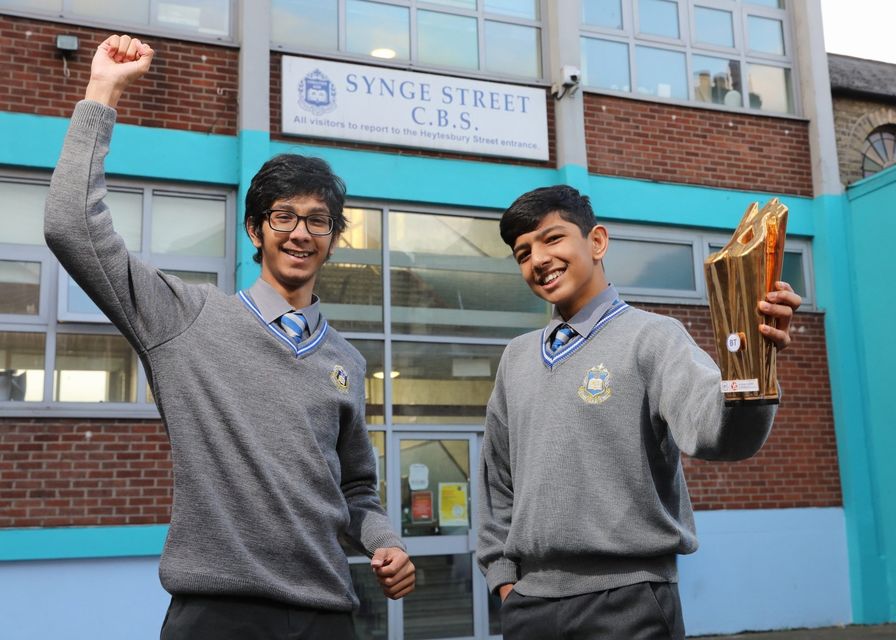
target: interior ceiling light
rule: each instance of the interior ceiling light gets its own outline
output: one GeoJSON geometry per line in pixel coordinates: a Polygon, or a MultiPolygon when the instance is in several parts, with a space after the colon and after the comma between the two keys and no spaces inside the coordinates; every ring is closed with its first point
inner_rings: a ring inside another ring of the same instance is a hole
{"type": "Polygon", "coordinates": [[[374,57],[386,59],[391,59],[395,57],[396,53],[393,49],[385,48],[376,48],[370,52],[370,55],[374,57]]]}

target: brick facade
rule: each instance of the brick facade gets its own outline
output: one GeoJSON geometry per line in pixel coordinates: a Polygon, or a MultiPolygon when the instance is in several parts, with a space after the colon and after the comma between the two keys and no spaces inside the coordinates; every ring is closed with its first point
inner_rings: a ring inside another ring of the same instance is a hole
{"type": "MultiPolygon", "coordinates": [[[[26,419],[1,418],[0,423],[0,528],[166,523],[169,519],[172,481],[169,448],[164,428],[158,420],[26,419]]],[[[779,375],[785,394],[772,435],[760,453],[748,460],[734,463],[717,463],[686,459],[684,464],[695,508],[703,510],[838,506],[842,504],[834,429],[828,384],[823,315],[814,313],[799,313],[794,324],[795,344],[779,357],[779,375]]],[[[701,346],[713,354],[711,324],[706,306],[639,305],[681,319],[701,346]]]]}
{"type": "Polygon", "coordinates": [[[585,93],[585,124],[589,173],[665,182],[691,184],[712,187],[804,196],[813,196],[808,130],[808,122],[790,118],[779,118],[673,105],[585,93]]]}
{"type": "Polygon", "coordinates": [[[889,104],[881,100],[865,99],[859,97],[833,94],[834,123],[840,175],[841,181],[847,185],[863,178],[862,165],[862,148],[868,135],[881,126],[889,125],[896,128],[896,101],[889,104]]]}
{"type": "Polygon", "coordinates": [[[310,143],[315,145],[390,153],[408,156],[446,158],[470,161],[498,162],[505,164],[552,168],[556,167],[556,153],[554,99],[545,92],[548,132],[549,159],[543,162],[505,157],[492,157],[457,153],[446,151],[396,147],[359,142],[352,142],[344,140],[331,140],[284,134],[282,130],[282,87],[281,68],[283,55],[272,51],[270,65],[270,133],[272,139],[295,144],[310,143]]]}
{"type": "MultiPolygon", "coordinates": [[[[118,105],[118,122],[143,126],[186,130],[204,133],[236,135],[237,127],[238,49],[152,37],[147,39],[156,52],[151,71],[129,90],[118,105]]],[[[94,50],[106,36],[109,31],[0,15],[0,111],[69,118],[75,102],[83,98],[94,50]],[[79,50],[68,60],[69,77],[64,74],[63,59],[56,53],[55,38],[60,33],[75,35],[79,38],[79,50]]]]}

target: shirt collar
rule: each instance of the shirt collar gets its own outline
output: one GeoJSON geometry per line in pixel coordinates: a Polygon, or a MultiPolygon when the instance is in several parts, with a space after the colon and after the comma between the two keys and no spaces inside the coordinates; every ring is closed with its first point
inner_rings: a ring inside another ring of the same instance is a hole
{"type": "Polygon", "coordinates": [[[550,340],[558,326],[565,323],[571,326],[579,335],[587,336],[619,296],[617,291],[613,285],[609,284],[607,288],[592,298],[581,310],[568,320],[564,320],[555,306],[545,334],[546,340],[550,340]]]}
{"type": "Polygon", "coordinates": [[[301,309],[295,309],[267,282],[259,277],[254,284],[249,288],[248,293],[262,315],[265,322],[269,324],[275,321],[286,312],[295,311],[303,314],[309,327],[309,333],[314,333],[320,321],[319,298],[312,293],[312,300],[310,305],[301,309]]]}

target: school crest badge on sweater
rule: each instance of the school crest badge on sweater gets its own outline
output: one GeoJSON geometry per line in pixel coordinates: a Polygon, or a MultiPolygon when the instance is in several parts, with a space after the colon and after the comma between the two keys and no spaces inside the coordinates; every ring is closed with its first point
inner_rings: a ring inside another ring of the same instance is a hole
{"type": "Polygon", "coordinates": [[[586,372],[582,386],[579,387],[578,394],[585,402],[592,404],[601,404],[611,397],[612,391],[609,385],[610,373],[602,363],[597,367],[593,367],[586,372]]]}
{"type": "Polygon", "coordinates": [[[344,393],[348,391],[349,385],[348,372],[340,365],[335,365],[330,375],[331,380],[339,391],[344,393]]]}

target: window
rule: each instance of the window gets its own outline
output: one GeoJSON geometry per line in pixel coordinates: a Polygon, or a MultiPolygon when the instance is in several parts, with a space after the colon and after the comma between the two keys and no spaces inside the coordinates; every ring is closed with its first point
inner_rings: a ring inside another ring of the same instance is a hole
{"type": "Polygon", "coordinates": [[[542,35],[539,0],[376,0],[272,0],[272,43],[277,48],[299,53],[342,52],[354,57],[389,60],[426,68],[467,71],[490,75],[538,79],[542,77],[542,35]]]}
{"type": "MultiPolygon", "coordinates": [[[[49,180],[25,175],[0,175],[0,223],[5,230],[0,247],[0,402],[15,410],[19,402],[54,410],[91,406],[95,414],[99,404],[124,413],[155,415],[155,410],[142,369],[131,347],[56,260],[43,241],[43,214],[49,180]]],[[[130,252],[165,271],[193,283],[207,282],[232,290],[234,255],[234,196],[218,189],[191,186],[180,188],[125,181],[110,181],[106,203],[111,209],[114,224],[130,252]]]]}
{"type": "MultiPolygon", "coordinates": [[[[709,254],[719,250],[730,240],[730,234],[695,230],[675,230],[639,225],[608,223],[610,242],[604,261],[607,277],[628,300],[706,304],[706,291],[703,263],[709,254]]],[[[803,309],[813,308],[814,296],[812,281],[810,243],[804,239],[787,237],[782,279],[790,283],[803,298],[803,309]]]]}
{"type": "Polygon", "coordinates": [[[587,88],[642,95],[664,100],[699,102],[724,108],[746,109],[788,114],[796,113],[791,51],[789,16],[779,1],[750,2],[745,0],[582,0],[582,81],[587,88]]]}
{"type": "Polygon", "coordinates": [[[175,34],[182,37],[233,41],[234,16],[233,0],[135,0],[125,3],[106,0],[0,0],[0,8],[15,10],[45,18],[63,19],[67,22],[147,28],[161,34],[175,34]]]}
{"type": "Polygon", "coordinates": [[[871,132],[866,139],[862,147],[862,177],[868,177],[886,168],[896,164],[896,125],[884,125],[871,132]]]}

